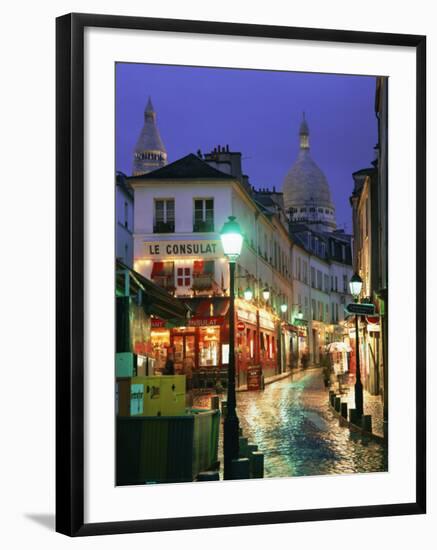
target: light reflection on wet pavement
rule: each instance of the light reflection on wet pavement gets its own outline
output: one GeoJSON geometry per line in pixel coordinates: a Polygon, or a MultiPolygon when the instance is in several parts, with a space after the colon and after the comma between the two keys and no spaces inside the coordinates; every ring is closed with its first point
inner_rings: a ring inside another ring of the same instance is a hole
{"type": "Polygon", "coordinates": [[[251,443],[256,443],[265,456],[265,477],[279,477],[387,471],[387,452],[384,443],[350,432],[348,428],[339,426],[339,421],[328,405],[328,397],[319,368],[307,371],[268,385],[263,392],[238,392],[237,397],[237,407],[240,424],[244,433],[251,443]]]}

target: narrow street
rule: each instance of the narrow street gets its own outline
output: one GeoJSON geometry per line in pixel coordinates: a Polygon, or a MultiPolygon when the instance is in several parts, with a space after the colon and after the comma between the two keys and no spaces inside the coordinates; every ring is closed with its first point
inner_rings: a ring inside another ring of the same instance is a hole
{"type": "Polygon", "coordinates": [[[383,471],[387,470],[387,451],[384,445],[372,439],[350,432],[348,428],[339,426],[339,422],[328,406],[327,392],[324,386],[320,369],[312,369],[266,386],[264,392],[242,392],[237,394],[237,405],[240,424],[249,441],[258,445],[265,456],[265,477],[277,477],[383,471]]]}

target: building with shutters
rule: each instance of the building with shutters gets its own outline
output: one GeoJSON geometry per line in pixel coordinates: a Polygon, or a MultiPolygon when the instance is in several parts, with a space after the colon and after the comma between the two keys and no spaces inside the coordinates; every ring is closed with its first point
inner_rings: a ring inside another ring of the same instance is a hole
{"type": "Polygon", "coordinates": [[[241,173],[241,163],[235,163],[235,158],[242,157],[223,148],[230,160],[227,165],[212,152],[205,159],[191,154],[153,172],[128,178],[135,196],[134,229],[134,269],[188,304],[193,314],[185,327],[173,327],[157,318],[154,323],[153,339],[158,356],[166,346],[174,348],[176,357],[176,369],[182,369],[184,361],[192,360],[194,364],[193,380],[196,385],[209,384],[218,378],[225,381],[229,346],[228,322],[229,292],[229,267],[221,246],[219,232],[230,214],[236,216],[244,235],[244,245],[236,269],[236,310],[240,328],[236,340],[238,382],[241,387],[247,383],[247,369],[253,365],[261,365],[265,378],[284,372],[291,367],[290,360],[289,338],[285,333],[292,320],[292,300],[290,240],[286,225],[275,215],[269,213],[253,199],[250,187],[241,173]],[[244,293],[249,287],[253,293],[251,299],[244,299],[244,293]],[[263,292],[266,288],[270,292],[269,300],[264,300],[263,292]],[[287,304],[287,312],[281,312],[281,304],[287,304]],[[232,165],[239,167],[237,173],[232,165]],[[216,168],[219,161],[221,169],[216,168]]]}

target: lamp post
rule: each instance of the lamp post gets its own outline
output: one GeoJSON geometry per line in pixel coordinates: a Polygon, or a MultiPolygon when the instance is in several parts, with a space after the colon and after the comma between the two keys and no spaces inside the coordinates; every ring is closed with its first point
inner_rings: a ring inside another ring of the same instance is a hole
{"type": "Polygon", "coordinates": [[[285,346],[285,334],[282,330],[282,323],[285,322],[285,313],[287,312],[288,306],[286,302],[282,302],[280,305],[281,316],[281,320],[278,327],[279,331],[278,330],[279,358],[279,369],[280,373],[285,372],[286,367],[285,346]]]}
{"type": "Polygon", "coordinates": [[[243,242],[243,236],[239,225],[236,221],[234,216],[229,216],[228,221],[224,225],[220,232],[220,236],[225,256],[228,257],[230,273],[230,295],[229,318],[229,358],[227,392],[227,412],[224,422],[224,479],[232,479],[232,460],[239,458],[239,422],[236,411],[235,366],[235,269],[236,261],[240,255],[243,242]]]}
{"type": "MultiPolygon", "coordinates": [[[[355,405],[356,413],[359,418],[363,415],[363,388],[361,378],[359,344],[359,315],[355,314],[355,324],[356,346],[356,380],[354,388],[355,394],[355,405]]],[[[350,290],[355,302],[358,302],[358,299],[361,292],[363,282],[359,275],[355,273],[349,282],[350,290]]]]}
{"type": "MultiPolygon", "coordinates": [[[[296,315],[293,319],[293,324],[295,324],[295,319],[302,321],[303,317],[303,314],[302,309],[300,304],[293,304],[293,306],[298,306],[298,310],[296,315]]],[[[296,335],[296,357],[297,355],[296,363],[297,369],[299,366],[299,359],[300,361],[299,352],[300,354],[299,345],[299,332],[297,332],[296,335]]]]}

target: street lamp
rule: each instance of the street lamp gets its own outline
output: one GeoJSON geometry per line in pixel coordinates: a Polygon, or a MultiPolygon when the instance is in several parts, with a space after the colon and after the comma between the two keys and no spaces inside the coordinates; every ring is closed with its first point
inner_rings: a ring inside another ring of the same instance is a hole
{"type": "Polygon", "coordinates": [[[247,287],[244,291],[244,296],[245,300],[250,302],[252,300],[253,296],[253,292],[251,288],[249,287],[247,287]]]}
{"type": "Polygon", "coordinates": [[[354,297],[355,301],[358,301],[358,298],[361,292],[363,283],[361,278],[356,272],[352,277],[349,283],[350,291],[352,296],[354,297]]]}
{"type": "Polygon", "coordinates": [[[288,307],[286,303],[284,303],[280,305],[280,308],[282,313],[286,313],[288,307]]]}
{"type": "Polygon", "coordinates": [[[227,392],[227,412],[224,422],[224,479],[232,479],[232,461],[239,459],[239,422],[236,411],[235,368],[235,264],[241,252],[243,241],[243,237],[241,229],[234,216],[229,216],[228,220],[224,225],[220,232],[220,236],[224,252],[229,261],[230,277],[229,332],[229,358],[227,392]]]}
{"type": "MultiPolygon", "coordinates": [[[[355,395],[355,406],[357,417],[361,418],[363,414],[363,388],[361,380],[359,345],[359,316],[355,313],[355,325],[356,347],[356,380],[354,389],[355,395]]],[[[356,272],[352,277],[349,284],[351,293],[354,298],[355,302],[358,302],[359,295],[360,295],[363,283],[361,278],[356,272]]]]}
{"type": "Polygon", "coordinates": [[[270,296],[270,291],[268,287],[267,287],[263,289],[262,293],[263,299],[267,302],[269,300],[270,296]]]}

